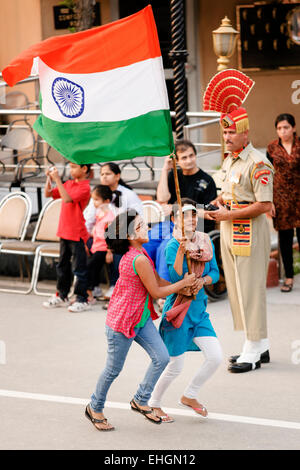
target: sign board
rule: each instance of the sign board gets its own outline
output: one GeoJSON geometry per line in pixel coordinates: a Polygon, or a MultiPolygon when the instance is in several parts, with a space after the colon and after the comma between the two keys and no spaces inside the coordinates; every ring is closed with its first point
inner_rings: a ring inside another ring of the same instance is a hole
{"type": "MultiPolygon", "coordinates": [[[[54,15],[54,25],[56,30],[66,29],[71,28],[75,28],[77,24],[78,19],[78,15],[71,9],[64,6],[61,5],[53,7],[54,15]]],[[[100,26],[101,24],[100,2],[96,2],[94,6],[94,19],[93,26],[100,26]]]]}

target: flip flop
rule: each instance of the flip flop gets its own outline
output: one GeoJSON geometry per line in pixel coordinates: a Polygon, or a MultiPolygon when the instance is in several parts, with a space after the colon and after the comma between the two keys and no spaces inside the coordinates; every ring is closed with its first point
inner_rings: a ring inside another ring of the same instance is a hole
{"type": "Polygon", "coordinates": [[[167,414],[160,416],[160,417],[162,421],[162,423],[173,423],[175,420],[171,417],[168,415],[167,414]]]}
{"type": "Polygon", "coordinates": [[[87,405],[85,411],[85,415],[92,423],[98,431],[101,431],[106,432],[113,431],[115,428],[113,426],[110,428],[100,428],[95,425],[98,423],[100,423],[107,424],[107,420],[106,418],[100,419],[93,418],[92,414],[91,416],[89,409],[90,411],[89,405],[87,405]]]}
{"type": "Polygon", "coordinates": [[[162,419],[160,417],[156,417],[160,419],[158,420],[154,420],[147,415],[154,414],[152,409],[150,410],[144,410],[141,408],[139,406],[135,401],[133,398],[130,403],[132,411],[138,412],[145,416],[145,418],[154,423],[155,424],[160,424],[162,423],[162,419]]]}
{"type": "Polygon", "coordinates": [[[173,423],[175,420],[167,414],[161,415],[160,416],[158,415],[156,410],[155,409],[151,409],[153,410],[153,414],[158,417],[161,418],[163,424],[164,423],[173,423]]]}
{"type": "Polygon", "coordinates": [[[207,418],[208,420],[208,413],[206,416],[201,413],[201,411],[206,411],[207,413],[207,410],[205,406],[201,405],[201,408],[197,407],[193,407],[189,405],[185,404],[180,401],[177,403],[182,407],[186,407],[192,409],[197,415],[206,420],[207,418]]]}

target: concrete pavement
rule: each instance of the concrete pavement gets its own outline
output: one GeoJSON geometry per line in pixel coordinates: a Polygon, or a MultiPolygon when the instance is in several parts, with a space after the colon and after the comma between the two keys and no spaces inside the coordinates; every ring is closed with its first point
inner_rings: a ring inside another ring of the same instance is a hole
{"type": "Polygon", "coordinates": [[[187,353],[183,373],[170,387],[164,398],[165,408],[175,417],[175,423],[156,426],[130,410],[129,403],[149,362],[148,357],[138,345],[134,344],[130,351],[123,371],[110,390],[105,414],[116,427],[116,431],[107,434],[96,431],[84,416],[84,408],[93,390],[106,358],[106,341],[104,333],[105,313],[99,303],[90,311],[79,314],[68,313],[66,309],[47,310],[42,307],[44,297],[29,295],[0,294],[0,449],[83,449],[124,450],[141,449],[191,450],[214,449],[300,449],[300,274],[295,279],[295,287],[291,293],[283,294],[276,288],[268,288],[268,317],[271,363],[263,365],[261,369],[245,374],[230,374],[227,370],[227,359],[229,355],[239,353],[244,339],[242,332],[233,332],[231,315],[228,300],[208,304],[208,310],[223,348],[224,360],[214,376],[204,385],[199,398],[209,409],[210,417],[205,423],[188,410],[183,410],[177,406],[178,399],[202,360],[202,353],[187,353]]]}

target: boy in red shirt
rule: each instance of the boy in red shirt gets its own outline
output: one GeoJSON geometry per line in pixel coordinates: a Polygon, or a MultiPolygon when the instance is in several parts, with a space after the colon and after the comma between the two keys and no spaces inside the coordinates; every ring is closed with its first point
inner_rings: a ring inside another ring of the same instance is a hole
{"type": "Polygon", "coordinates": [[[46,183],[44,192],[46,197],[52,197],[53,199],[62,198],[62,204],[57,232],[57,236],[60,237],[60,254],[59,261],[56,268],[57,272],[57,293],[42,305],[47,308],[52,308],[69,305],[68,296],[72,282],[72,272],[76,277],[76,282],[74,290],[76,297],[75,303],[69,306],[68,310],[72,312],[79,312],[91,309],[87,301],[88,296],[87,291],[87,257],[85,244],[89,237],[85,224],[83,212],[90,199],[90,184],[88,178],[91,165],[87,164],[81,165],[69,163],[71,179],[67,181],[63,184],[59,175],[57,168],[53,167],[46,172],[48,178],[46,183]],[[52,189],[51,184],[52,180],[57,186],[52,189]]]}

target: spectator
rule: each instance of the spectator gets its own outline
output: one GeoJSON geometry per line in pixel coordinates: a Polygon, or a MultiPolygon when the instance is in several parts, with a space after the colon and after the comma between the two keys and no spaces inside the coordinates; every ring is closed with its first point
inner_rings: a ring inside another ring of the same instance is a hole
{"type": "MultiPolygon", "coordinates": [[[[106,162],[101,168],[100,179],[100,183],[109,187],[113,193],[113,198],[115,215],[133,208],[141,215],[143,214],[143,210],[141,201],[137,195],[121,178],[121,171],[118,165],[113,162],[106,162]]],[[[84,216],[86,221],[87,230],[91,233],[94,223],[95,225],[96,209],[91,199],[84,212],[84,216]]]]}
{"type": "Polygon", "coordinates": [[[42,305],[47,308],[53,308],[69,305],[68,297],[73,279],[72,272],[77,278],[74,290],[76,297],[76,301],[67,308],[72,312],[79,312],[91,309],[87,301],[88,296],[87,291],[87,264],[86,243],[89,237],[85,224],[83,215],[83,211],[89,200],[90,196],[90,184],[88,178],[90,169],[90,165],[79,165],[74,163],[70,163],[70,174],[72,179],[68,180],[63,184],[60,178],[57,168],[53,167],[46,171],[47,179],[44,192],[46,197],[52,197],[53,199],[62,198],[62,204],[57,234],[60,239],[60,252],[59,261],[56,268],[57,272],[57,293],[42,305]],[[51,184],[52,180],[57,186],[52,189],[51,184]]]}
{"type": "Polygon", "coordinates": [[[293,248],[294,228],[296,232],[300,250],[300,140],[296,133],[296,125],[294,117],[290,114],[280,114],[275,121],[275,127],[278,137],[278,139],[271,142],[267,148],[267,156],[275,168],[273,195],[273,203],[272,213],[274,226],[279,234],[279,245],[285,271],[285,280],[280,292],[290,292],[293,287],[294,270],[293,269],[293,248]]]}
{"type": "MultiPolygon", "coordinates": [[[[175,147],[177,163],[179,165],[178,176],[181,197],[186,197],[193,200],[198,204],[204,205],[209,203],[217,197],[216,185],[212,177],[199,168],[198,169],[196,158],[197,154],[196,149],[192,142],[185,140],[181,140],[176,143],[175,147]]],[[[161,203],[167,202],[171,204],[175,203],[177,199],[173,171],[172,159],[168,156],[165,160],[157,190],[157,200],[161,203]]],[[[210,220],[204,220],[204,230],[207,233],[215,228],[215,223],[210,220]]],[[[203,221],[201,218],[201,224],[203,221]]],[[[203,226],[200,228],[203,230],[203,226]]]]}
{"type": "MultiPolygon", "coordinates": [[[[113,194],[110,188],[104,185],[97,185],[93,190],[91,196],[94,205],[96,209],[96,222],[93,228],[92,235],[93,243],[91,247],[91,255],[88,259],[88,286],[89,302],[93,304],[97,300],[94,298],[95,288],[99,286],[101,270],[105,262],[110,263],[112,262],[112,253],[108,248],[105,239],[105,230],[110,222],[114,220],[115,216],[111,206],[111,203],[113,194]]],[[[97,296],[97,291],[95,296],[97,296]]]]}
{"type": "Polygon", "coordinates": [[[166,258],[171,280],[171,282],[179,282],[188,271],[186,256],[186,249],[190,250],[191,266],[192,270],[196,275],[197,283],[189,293],[185,289],[179,292],[179,296],[173,295],[168,296],[164,307],[164,311],[160,327],[160,333],[167,347],[170,357],[170,362],[157,383],[149,403],[159,417],[165,422],[174,421],[161,409],[161,402],[163,395],[171,383],[182,371],[186,351],[203,351],[205,360],[186,389],[180,400],[181,404],[190,408],[203,417],[207,416],[207,409],[198,402],[198,394],[201,387],[216,370],[222,359],[222,354],[220,345],[206,310],[207,304],[207,298],[203,288],[204,284],[211,284],[217,282],[219,277],[219,272],[215,258],[212,244],[208,235],[196,231],[197,221],[197,210],[192,200],[185,199],[182,210],[184,217],[185,232],[182,236],[181,216],[179,216],[178,205],[174,203],[174,212],[175,226],[172,239],[168,242],[166,250],[166,258]],[[192,301],[191,293],[195,296],[192,301]],[[172,317],[168,315],[173,311],[172,317]]]}
{"type": "MultiPolygon", "coordinates": [[[[143,214],[143,210],[141,201],[134,191],[129,188],[121,178],[121,171],[118,165],[113,162],[107,162],[101,167],[100,180],[101,184],[109,187],[113,193],[113,199],[115,215],[117,215],[130,209],[134,209],[141,215],[143,214]]],[[[112,261],[109,266],[109,270],[110,286],[105,295],[105,299],[109,300],[111,296],[119,275],[118,268],[121,256],[114,253],[112,261]]],[[[96,207],[95,209],[92,199],[84,212],[84,216],[86,221],[87,230],[91,233],[91,232],[96,220],[96,207]]]]}
{"type": "Polygon", "coordinates": [[[195,279],[194,274],[188,276],[173,285],[159,278],[152,262],[141,246],[148,240],[148,232],[147,227],[140,216],[135,212],[130,211],[130,213],[121,213],[107,229],[107,243],[112,250],[124,255],[120,264],[120,275],[111,299],[109,305],[106,323],[106,332],[108,344],[108,355],[106,365],[98,381],[90,403],[86,408],[85,415],[99,431],[107,431],[115,429],[104,416],[103,410],[107,394],[113,382],[121,372],[129,350],[134,341],[142,347],[150,357],[151,361],[143,380],[130,403],[132,410],[141,414],[153,423],[159,424],[163,421],[156,416],[148,405],[148,400],[157,381],[169,360],[168,352],[153,322],[157,317],[153,307],[152,297],[161,297],[177,292],[186,286],[193,286],[195,279]]]}

